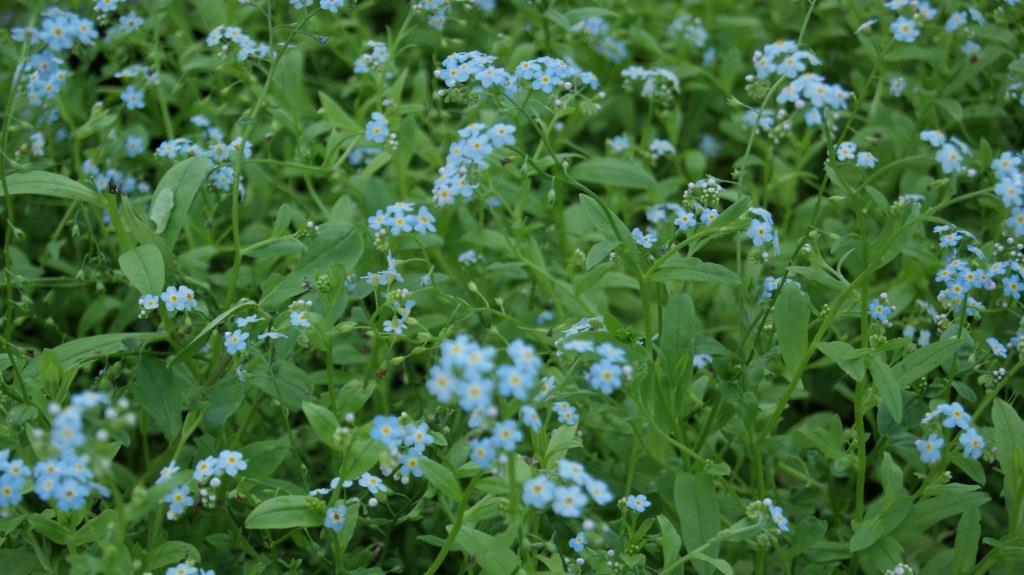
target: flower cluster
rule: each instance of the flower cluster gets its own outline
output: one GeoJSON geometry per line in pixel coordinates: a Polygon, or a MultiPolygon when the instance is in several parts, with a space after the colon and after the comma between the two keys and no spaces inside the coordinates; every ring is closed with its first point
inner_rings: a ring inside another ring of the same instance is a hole
{"type": "Polygon", "coordinates": [[[692,47],[701,49],[706,47],[709,38],[709,34],[700,17],[695,17],[688,13],[684,13],[672,21],[668,28],[667,33],[670,38],[681,38],[692,47]]]}
{"type": "Polygon", "coordinates": [[[240,62],[250,59],[265,59],[269,57],[271,52],[270,47],[264,43],[258,43],[236,26],[219,25],[209,32],[206,41],[207,47],[220,47],[221,56],[225,56],[231,51],[232,47],[237,48],[235,55],[236,59],[240,62]]]}
{"type": "Polygon", "coordinates": [[[581,33],[587,37],[597,52],[614,63],[620,63],[628,57],[628,50],[624,41],[612,38],[610,27],[605,19],[600,16],[591,16],[580,21],[572,26],[572,32],[581,33]]]}
{"type": "Polygon", "coordinates": [[[520,62],[511,73],[499,66],[494,65],[496,57],[476,51],[452,53],[442,61],[442,67],[434,71],[435,77],[444,82],[448,88],[473,82],[480,88],[484,89],[496,86],[500,87],[509,95],[518,93],[521,83],[534,90],[549,94],[556,89],[571,91],[580,86],[587,86],[596,90],[599,85],[595,75],[561,59],[545,56],[520,62]]]}
{"type": "MultiPolygon", "coordinates": [[[[11,458],[11,451],[7,449],[0,451],[0,510],[22,502],[24,486],[33,482],[33,492],[41,499],[50,503],[61,511],[79,510],[85,508],[87,499],[95,495],[108,497],[111,490],[96,481],[97,475],[94,465],[100,465],[105,472],[107,464],[106,460],[96,460],[87,452],[92,446],[86,441],[86,415],[95,409],[106,406],[102,413],[102,424],[128,426],[135,424],[135,415],[128,410],[129,404],[124,398],[114,403],[107,393],[86,391],[72,395],[68,406],[61,408],[55,404],[50,405],[52,420],[48,444],[35,446],[35,452],[41,456],[31,469],[22,459],[11,458]]],[[[95,434],[96,441],[106,441],[110,436],[110,431],[102,426],[95,434]]],[[[39,438],[43,435],[38,429],[34,436],[39,438]]]]}
{"type": "Polygon", "coordinates": [[[488,159],[498,147],[515,145],[515,126],[500,123],[490,126],[480,123],[473,123],[458,131],[460,139],[452,143],[449,147],[445,165],[438,170],[439,176],[435,180],[432,192],[434,202],[438,207],[453,204],[456,197],[471,198],[477,186],[477,172],[488,168],[488,159]]]}
{"type": "Polygon", "coordinates": [[[356,74],[366,74],[381,69],[387,62],[390,56],[388,48],[385,43],[373,40],[367,40],[367,46],[370,50],[358,57],[353,66],[353,72],[356,74]]]}
{"type": "Polygon", "coordinates": [[[971,151],[967,144],[954,136],[946,136],[943,132],[936,130],[925,130],[920,133],[920,138],[936,149],[935,160],[939,163],[944,174],[964,174],[968,176],[975,176],[975,170],[967,168],[965,164],[965,159],[971,157],[971,151]]]}
{"type": "Polygon", "coordinates": [[[152,190],[149,183],[123,171],[109,166],[102,170],[92,159],[85,159],[82,165],[82,173],[92,177],[97,190],[106,191],[110,186],[115,186],[119,192],[129,194],[137,192],[146,193],[152,190]]]}
{"type": "Polygon", "coordinates": [[[627,87],[638,88],[641,96],[649,99],[662,101],[667,103],[680,93],[680,81],[677,75],[669,70],[662,68],[647,68],[633,65],[624,69],[621,74],[627,87]]]}
{"type": "Polygon", "coordinates": [[[369,227],[377,236],[391,235],[396,236],[414,231],[420,234],[435,232],[436,228],[434,225],[435,219],[426,206],[421,206],[416,213],[416,204],[405,202],[397,202],[378,211],[367,219],[369,227]]]}
{"type": "Polygon", "coordinates": [[[423,472],[420,462],[428,446],[432,445],[435,440],[426,422],[411,421],[404,423],[396,416],[387,416],[379,415],[374,418],[370,437],[385,445],[388,449],[389,455],[399,466],[398,473],[401,479],[406,481],[411,477],[423,477],[423,472]]]}
{"type": "MultiPolygon", "coordinates": [[[[195,488],[200,497],[200,503],[203,507],[210,508],[214,507],[218,499],[217,491],[223,484],[222,477],[226,475],[233,478],[249,467],[243,453],[231,450],[222,450],[216,457],[208,456],[198,461],[192,473],[191,481],[174,487],[162,498],[162,502],[168,504],[167,519],[173,521],[178,519],[191,507],[195,505],[195,500],[192,496],[192,482],[195,482],[195,488]]],[[[171,461],[168,465],[162,468],[155,482],[158,485],[168,481],[172,481],[180,469],[175,461],[171,461]]]]}
{"type": "Polygon", "coordinates": [[[526,481],[523,487],[523,503],[537,509],[545,509],[550,505],[555,514],[563,517],[574,518],[580,517],[591,498],[597,505],[605,505],[611,502],[614,498],[606,483],[588,473],[582,463],[567,459],[558,460],[557,472],[553,474],[539,474],[526,481]]]}
{"type": "MultiPolygon", "coordinates": [[[[971,415],[967,411],[959,402],[942,403],[926,414],[922,420],[922,425],[926,425],[935,420],[941,418],[942,427],[962,430],[959,437],[959,441],[963,449],[964,456],[973,459],[979,459],[982,455],[986,446],[985,438],[971,425],[972,421],[971,415]]],[[[933,432],[926,438],[916,440],[915,445],[919,451],[922,462],[929,464],[939,460],[945,440],[939,432],[933,432]]]]}
{"type": "Polygon", "coordinates": [[[855,159],[857,167],[868,169],[874,168],[877,163],[877,159],[873,153],[868,151],[862,151],[858,152],[856,143],[851,141],[847,141],[839,144],[836,150],[836,157],[837,161],[842,162],[850,161],[855,159]]]}
{"type": "Polygon", "coordinates": [[[140,307],[144,313],[158,309],[160,300],[164,302],[165,307],[168,312],[186,311],[191,311],[195,309],[198,304],[193,290],[185,285],[175,286],[172,285],[165,288],[165,290],[158,296],[151,294],[145,294],[141,295],[138,301],[140,307]]]}

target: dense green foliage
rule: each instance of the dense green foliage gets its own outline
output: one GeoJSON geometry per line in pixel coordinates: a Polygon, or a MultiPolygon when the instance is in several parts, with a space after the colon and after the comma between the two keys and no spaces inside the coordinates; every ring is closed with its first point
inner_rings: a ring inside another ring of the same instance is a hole
{"type": "Polygon", "coordinates": [[[1024,6],[1014,0],[716,0],[462,0],[81,0],[62,3],[16,0],[0,5],[3,270],[0,303],[0,573],[207,573],[758,574],[1015,574],[1024,571],[1024,421],[1020,418],[1024,210],[1024,6]]]}

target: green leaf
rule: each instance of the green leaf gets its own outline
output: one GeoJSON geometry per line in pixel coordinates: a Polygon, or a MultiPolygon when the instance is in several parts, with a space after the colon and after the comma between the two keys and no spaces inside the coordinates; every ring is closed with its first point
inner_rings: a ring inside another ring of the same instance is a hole
{"type": "Polygon", "coordinates": [[[618,158],[601,157],[584,161],[572,167],[570,174],[578,180],[607,187],[615,187],[646,190],[657,186],[657,180],[647,171],[635,163],[618,158]]]}
{"type": "Polygon", "coordinates": [[[1021,500],[1024,496],[1024,422],[1012,406],[997,397],[992,404],[992,421],[995,428],[995,454],[1004,477],[1003,488],[1007,510],[1013,510],[1013,515],[1008,518],[1012,533],[1024,527],[1024,505],[1021,500]]]}
{"type": "Polygon", "coordinates": [[[201,157],[194,157],[176,163],[163,176],[155,188],[154,197],[150,210],[149,218],[155,223],[157,232],[166,240],[169,247],[173,247],[188,218],[188,213],[199,189],[205,180],[209,170],[209,159],[201,157]]]}
{"type": "Polygon", "coordinates": [[[886,502],[877,514],[867,518],[856,527],[849,543],[850,550],[854,552],[866,549],[896,529],[909,514],[914,506],[912,497],[908,495],[903,495],[890,498],[886,498],[886,502]]]}
{"type": "Polygon", "coordinates": [[[588,271],[600,263],[617,247],[622,243],[616,240],[605,240],[597,243],[590,249],[586,257],[586,268],[588,271]]]}
{"type": "MultiPolygon", "coordinates": [[[[979,507],[991,499],[989,495],[983,492],[975,491],[960,491],[928,498],[918,502],[913,506],[913,510],[899,527],[896,536],[903,538],[924,532],[943,519],[960,514],[973,507],[979,507]]],[[[968,487],[972,489],[978,489],[975,485],[968,486],[960,485],[960,487],[968,487]]],[[[952,487],[960,484],[950,484],[944,487],[952,487]]]]}
{"type": "Polygon", "coordinates": [[[250,479],[263,479],[271,476],[287,457],[293,448],[286,435],[279,438],[260,441],[248,444],[240,450],[245,456],[248,463],[248,467],[245,472],[245,476],[250,479]]]}
{"type": "Polygon", "coordinates": [[[340,426],[335,415],[327,408],[311,402],[304,402],[300,405],[302,410],[320,441],[332,449],[338,450],[341,446],[334,434],[340,426]]]}
{"type": "MultiPolygon", "coordinates": [[[[113,355],[134,349],[151,341],[162,338],[162,334],[155,332],[142,332],[138,333],[111,333],[74,339],[51,349],[60,360],[61,367],[66,371],[70,370],[87,362],[101,360],[113,355]]],[[[39,361],[36,357],[26,368],[23,374],[27,379],[39,376],[39,361]]]]}
{"type": "Polygon", "coordinates": [[[623,251],[634,254],[635,244],[631,238],[629,229],[614,212],[606,211],[606,207],[596,199],[586,194],[579,194],[580,202],[588,218],[597,230],[609,241],[618,242],[627,246],[623,251]]]}
{"type": "Polygon", "coordinates": [[[27,519],[28,523],[36,533],[38,533],[51,541],[60,545],[66,545],[71,541],[74,536],[74,532],[67,527],[53,520],[52,518],[43,515],[47,513],[52,513],[52,511],[30,515],[27,519]]]}
{"type": "Polygon", "coordinates": [[[962,514],[957,526],[954,546],[956,570],[957,573],[969,573],[971,568],[976,564],[981,534],[981,514],[979,508],[971,507],[962,514]]]}
{"type": "Polygon", "coordinates": [[[661,534],[660,541],[663,563],[667,565],[677,558],[681,549],[682,541],[678,532],[670,520],[663,515],[658,515],[657,518],[661,534]]]}
{"type": "Polygon", "coordinates": [[[778,335],[780,352],[790,378],[795,377],[808,347],[808,327],[810,316],[809,306],[804,295],[796,285],[788,283],[782,287],[775,306],[775,329],[778,335]]]}
{"type": "MultiPolygon", "coordinates": [[[[719,532],[721,524],[719,505],[712,478],[707,475],[695,475],[688,473],[678,473],[674,481],[673,497],[680,523],[680,531],[687,551],[691,552],[707,543],[719,532]]],[[[705,551],[708,557],[714,558],[718,553],[718,542],[708,546],[705,551]]],[[[711,571],[709,565],[697,565],[698,571],[705,575],[711,571]]]]}
{"type": "Polygon", "coordinates": [[[466,553],[472,556],[474,561],[480,568],[484,575],[509,575],[517,570],[521,565],[518,556],[506,545],[502,545],[496,541],[495,537],[464,525],[459,531],[456,537],[456,544],[466,553]]]}
{"type": "Polygon", "coordinates": [[[570,426],[560,426],[552,432],[547,447],[544,458],[544,467],[549,468],[557,463],[557,461],[563,458],[568,451],[574,448],[582,447],[582,443],[576,434],[577,430],[577,425],[570,426]]]}
{"type": "Polygon", "coordinates": [[[686,281],[732,285],[740,285],[740,279],[736,273],[721,265],[709,262],[705,262],[695,257],[681,257],[673,256],[657,267],[651,274],[651,279],[662,282],[673,281],[686,281]]]}
{"type": "MultiPolygon", "coordinates": [[[[700,552],[693,553],[693,558],[713,566],[716,570],[726,575],[733,575],[734,572],[731,565],[726,561],[722,559],[711,557],[704,553],[700,552]]],[[[698,566],[698,571],[700,571],[700,566],[698,566]]]]}
{"type": "Polygon", "coordinates": [[[340,264],[346,271],[352,269],[359,260],[363,251],[363,240],[358,228],[350,224],[342,222],[329,222],[320,226],[317,236],[310,244],[308,251],[302,256],[290,274],[263,294],[261,306],[276,308],[302,292],[304,280],[315,280],[314,275],[319,272],[327,272],[331,265],[340,264]]]}
{"type": "Polygon", "coordinates": [[[884,358],[878,355],[871,355],[866,357],[867,368],[870,372],[882,405],[889,411],[895,422],[899,423],[902,419],[903,409],[901,389],[892,368],[885,362],[884,358]]]}
{"type": "Polygon", "coordinates": [[[315,497],[296,495],[285,495],[276,497],[262,502],[245,518],[245,527],[249,529],[284,529],[304,527],[317,527],[322,525],[326,511],[326,504],[321,500],[315,497]]]}
{"type": "Polygon", "coordinates": [[[162,254],[158,248],[151,244],[145,244],[120,255],[119,260],[120,268],[132,286],[142,294],[159,295],[165,288],[165,266],[162,254]]]}
{"type": "Polygon", "coordinates": [[[197,563],[201,561],[201,556],[198,550],[191,544],[181,541],[168,541],[161,544],[147,554],[147,558],[143,568],[146,570],[156,570],[169,565],[185,562],[197,563]]]}
{"type": "Polygon", "coordinates": [[[461,488],[452,471],[447,467],[442,464],[421,456],[420,463],[425,478],[439,493],[455,501],[461,501],[463,496],[461,488]]]}
{"type": "Polygon", "coordinates": [[[34,171],[30,172],[11,174],[6,177],[7,193],[15,196],[20,195],[33,195],[44,196],[83,202],[98,206],[104,206],[104,200],[102,195],[73,180],[61,175],[42,171],[34,171]]]}
{"type": "Polygon", "coordinates": [[[153,420],[157,427],[167,439],[173,438],[181,428],[181,412],[183,408],[183,399],[175,388],[176,384],[170,372],[162,361],[149,355],[143,355],[139,361],[136,371],[136,376],[129,386],[137,405],[143,409],[153,420]]]}
{"type": "Polygon", "coordinates": [[[686,370],[692,366],[697,325],[696,314],[692,298],[687,294],[680,291],[671,296],[665,308],[663,322],[659,337],[659,346],[662,358],[670,373],[681,372],[684,383],[686,370]]]}
{"type": "Polygon", "coordinates": [[[916,350],[897,363],[892,369],[900,388],[905,389],[913,383],[926,375],[956,354],[963,341],[957,337],[934,342],[916,350]]]}
{"type": "Polygon", "coordinates": [[[827,357],[833,361],[848,375],[855,381],[862,380],[865,376],[866,367],[862,357],[852,356],[857,350],[848,343],[837,341],[830,342],[820,342],[817,347],[827,357]]]}

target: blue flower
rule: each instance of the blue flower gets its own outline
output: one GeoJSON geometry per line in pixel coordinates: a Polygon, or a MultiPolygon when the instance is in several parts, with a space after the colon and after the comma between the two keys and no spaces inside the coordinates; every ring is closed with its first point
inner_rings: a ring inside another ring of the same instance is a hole
{"type": "Polygon", "coordinates": [[[766,499],[769,515],[778,528],[783,532],[789,532],[789,524],[788,520],[785,516],[782,507],[773,504],[770,499],[766,499]]]}
{"type": "Polygon", "coordinates": [[[219,471],[217,459],[211,456],[208,456],[196,464],[196,467],[193,473],[193,477],[196,481],[201,482],[211,477],[219,471]]]}
{"type": "Polygon", "coordinates": [[[439,401],[443,403],[449,403],[456,389],[459,385],[458,381],[450,372],[440,365],[435,365],[430,368],[427,384],[427,391],[439,401]]]}
{"type": "Polygon", "coordinates": [[[534,381],[534,373],[524,369],[517,365],[503,365],[498,368],[496,373],[499,381],[498,388],[499,393],[505,397],[513,397],[520,400],[526,400],[533,385],[534,381]]]}
{"type": "Polygon", "coordinates": [[[574,407],[567,402],[561,401],[553,404],[552,409],[558,416],[559,422],[568,425],[575,425],[579,420],[578,416],[574,407]]]}
{"type": "Polygon", "coordinates": [[[392,416],[376,415],[373,421],[373,429],[371,430],[370,437],[384,444],[390,448],[398,448],[402,441],[403,437],[403,429],[397,417],[392,416]]]}
{"type": "Polygon", "coordinates": [[[334,506],[327,509],[323,526],[336,532],[340,532],[345,523],[347,508],[344,502],[339,502],[334,506]]]}
{"type": "Polygon", "coordinates": [[[624,134],[620,134],[611,138],[609,141],[609,148],[614,153],[622,153],[630,148],[631,144],[628,136],[624,134]]]}
{"type": "Polygon", "coordinates": [[[594,501],[600,505],[604,505],[612,501],[613,497],[606,483],[598,479],[588,476],[585,481],[585,487],[587,492],[594,501]]]}
{"type": "Polygon", "coordinates": [[[421,453],[430,445],[434,443],[434,438],[430,433],[427,423],[423,422],[417,424],[410,424],[406,426],[403,443],[411,448],[414,452],[421,453]]]}
{"type": "Polygon", "coordinates": [[[470,441],[470,452],[469,456],[472,461],[482,468],[488,469],[496,454],[491,438],[477,438],[470,441]]]}
{"type": "Polygon", "coordinates": [[[681,210],[678,214],[673,223],[677,226],[680,231],[685,231],[696,226],[698,222],[694,214],[685,210],[681,210]]]}
{"type": "Polygon", "coordinates": [[[1012,230],[1016,236],[1024,235],[1024,208],[1014,207],[1011,212],[1011,216],[1007,219],[1006,223],[1012,230]]]}
{"type": "Polygon", "coordinates": [[[523,500],[524,504],[541,509],[550,503],[553,497],[554,489],[553,483],[546,477],[541,474],[526,481],[523,488],[523,500]]]}
{"type": "Polygon", "coordinates": [[[700,218],[701,222],[707,225],[711,225],[716,220],[719,215],[718,209],[704,209],[701,213],[700,218]]]}
{"type": "Polygon", "coordinates": [[[404,478],[410,475],[417,477],[423,477],[423,471],[420,465],[420,453],[412,451],[399,456],[399,462],[401,463],[400,472],[404,478]]]}
{"type": "Polygon", "coordinates": [[[952,143],[946,143],[935,153],[935,159],[940,163],[943,174],[949,174],[959,172],[963,167],[963,162],[964,158],[962,150],[952,143]]]}
{"type": "Polygon", "coordinates": [[[855,142],[846,141],[839,145],[836,152],[836,157],[838,161],[845,161],[854,159],[857,149],[855,142]]]}
{"type": "Polygon", "coordinates": [[[218,461],[218,468],[229,476],[233,477],[237,475],[238,471],[247,469],[247,463],[242,454],[238,451],[224,450],[219,454],[218,461]]]}
{"type": "Polygon", "coordinates": [[[636,495],[629,495],[626,499],[626,506],[640,513],[644,512],[651,504],[651,503],[644,494],[638,494],[636,495]]]}
{"type": "Polygon", "coordinates": [[[536,432],[540,431],[542,424],[539,414],[535,408],[529,405],[523,405],[520,409],[520,420],[530,429],[536,432]]]}
{"type": "Polygon", "coordinates": [[[174,489],[165,495],[162,500],[165,503],[169,504],[170,511],[175,514],[182,514],[190,506],[194,504],[194,499],[190,495],[188,485],[184,485],[174,489]]]}
{"type": "Polygon", "coordinates": [[[159,298],[164,301],[167,311],[189,311],[195,308],[197,303],[194,297],[194,293],[190,288],[183,286],[168,286],[159,298]]]}
{"type": "Polygon", "coordinates": [[[971,416],[959,402],[952,402],[954,403],[940,405],[938,410],[947,417],[943,420],[943,426],[949,428],[958,427],[965,430],[970,428],[971,420],[971,416]]]}
{"type": "Polygon", "coordinates": [[[145,149],[145,139],[140,136],[128,136],[125,141],[125,153],[129,158],[133,158],[142,153],[145,149]]]}
{"type": "Polygon", "coordinates": [[[1003,294],[1014,299],[1020,299],[1021,291],[1024,287],[1022,285],[1021,278],[1015,274],[1006,277],[1002,280],[1004,291],[1003,289],[1003,294]]]}
{"type": "Polygon", "coordinates": [[[571,548],[578,553],[582,554],[584,548],[589,541],[586,535],[583,531],[579,531],[573,538],[570,538],[568,543],[571,548]]]}
{"type": "Polygon", "coordinates": [[[878,298],[874,298],[868,305],[868,312],[872,318],[884,325],[889,325],[889,315],[894,311],[892,307],[883,303],[878,298]]]}
{"type": "Polygon", "coordinates": [[[387,492],[387,487],[380,478],[365,471],[360,477],[358,481],[359,485],[369,490],[371,494],[375,495],[383,492],[387,492]]]}
{"type": "Polygon", "coordinates": [[[928,464],[933,463],[939,459],[941,455],[941,451],[944,441],[938,434],[933,433],[926,439],[919,439],[915,441],[915,446],[918,448],[922,462],[928,464]]]}
{"type": "Polygon", "coordinates": [[[622,367],[608,360],[603,360],[592,365],[587,372],[587,377],[588,383],[593,389],[598,390],[607,395],[611,394],[621,386],[622,378],[622,367]]]}
{"type": "Polygon", "coordinates": [[[232,332],[225,332],[224,337],[224,342],[226,350],[229,355],[233,355],[240,351],[246,350],[247,345],[246,341],[248,338],[250,333],[237,329],[232,332]]]}
{"type": "Polygon", "coordinates": [[[5,508],[20,503],[22,499],[22,491],[25,481],[23,477],[5,473],[0,476],[0,508],[5,508]]]}
{"type": "Polygon", "coordinates": [[[775,238],[775,233],[771,224],[765,221],[757,219],[753,219],[747,231],[747,235],[752,241],[756,248],[768,243],[772,243],[775,238]]]}
{"type": "Polygon", "coordinates": [[[339,9],[344,6],[344,0],[320,0],[319,4],[321,8],[328,11],[332,13],[337,13],[339,9]]]}
{"type": "Polygon", "coordinates": [[[993,354],[997,357],[1005,359],[1008,355],[1008,351],[1005,345],[1004,345],[997,339],[993,337],[986,338],[986,342],[989,346],[993,354]]]}
{"type": "Polygon", "coordinates": [[[463,382],[459,390],[459,404],[465,411],[470,412],[476,409],[483,409],[492,405],[493,397],[492,398],[493,384],[492,380],[485,378],[475,378],[471,380],[463,382]]]}
{"type": "Polygon", "coordinates": [[[889,26],[895,40],[907,43],[911,43],[915,41],[920,32],[914,20],[900,16],[889,26]]]}
{"type": "Polygon", "coordinates": [[[145,107],[145,95],[143,90],[140,90],[133,86],[128,86],[121,93],[120,98],[129,110],[142,109],[145,107]]]}
{"type": "Polygon", "coordinates": [[[873,153],[866,151],[862,151],[857,154],[856,164],[858,167],[870,169],[875,167],[877,163],[877,159],[873,153]]]}
{"type": "Polygon", "coordinates": [[[83,508],[85,504],[85,497],[88,493],[88,488],[77,481],[73,479],[65,479],[60,485],[56,492],[57,505],[59,510],[64,511],[69,511],[83,508]]]}
{"type": "Polygon", "coordinates": [[[658,238],[657,234],[653,231],[645,233],[639,228],[633,228],[631,235],[636,243],[644,248],[649,249],[657,242],[658,238]]]}
{"type": "Polygon", "coordinates": [[[564,487],[555,487],[553,495],[553,503],[552,507],[555,513],[562,517],[575,518],[580,516],[588,501],[587,497],[579,487],[575,485],[564,487]]]}
{"type": "Polygon", "coordinates": [[[983,453],[986,444],[984,438],[979,434],[975,428],[971,427],[965,432],[960,435],[959,441],[963,447],[965,456],[974,459],[979,459],[983,453]]]}
{"type": "Polygon", "coordinates": [[[388,122],[385,116],[379,112],[372,112],[371,119],[365,126],[365,138],[376,143],[383,143],[389,135],[389,129],[388,122]]]}
{"type": "Polygon", "coordinates": [[[583,485],[590,477],[582,464],[568,459],[561,459],[558,465],[558,474],[561,478],[572,482],[578,485],[583,485]]]}
{"type": "Polygon", "coordinates": [[[435,218],[429,211],[426,206],[421,206],[415,217],[415,222],[413,225],[415,231],[422,234],[436,231],[436,227],[434,226],[435,218]]]}
{"type": "Polygon", "coordinates": [[[523,434],[519,429],[514,419],[507,419],[500,422],[495,425],[491,439],[492,444],[508,451],[513,451],[523,438],[523,434]]]}

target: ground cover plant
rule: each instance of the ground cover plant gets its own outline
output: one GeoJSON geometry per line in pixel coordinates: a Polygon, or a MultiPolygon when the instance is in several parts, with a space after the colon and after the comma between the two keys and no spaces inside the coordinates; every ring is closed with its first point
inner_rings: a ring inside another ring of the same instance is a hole
{"type": "Polygon", "coordinates": [[[410,573],[417,574],[1015,574],[1024,571],[1024,422],[1021,418],[1024,197],[1024,6],[1016,0],[737,0],[663,2],[655,0],[151,0],[10,1],[0,6],[0,79],[3,257],[0,380],[0,572],[12,574],[410,573]]]}

